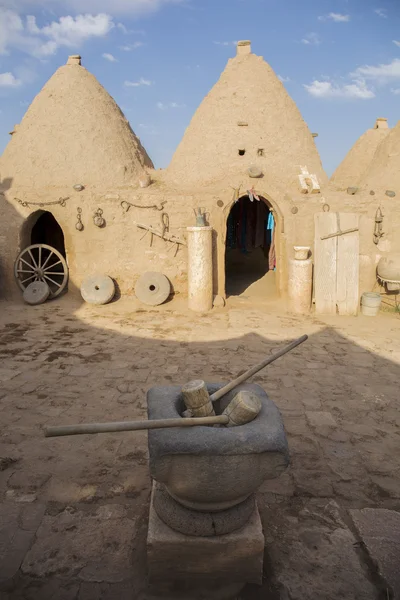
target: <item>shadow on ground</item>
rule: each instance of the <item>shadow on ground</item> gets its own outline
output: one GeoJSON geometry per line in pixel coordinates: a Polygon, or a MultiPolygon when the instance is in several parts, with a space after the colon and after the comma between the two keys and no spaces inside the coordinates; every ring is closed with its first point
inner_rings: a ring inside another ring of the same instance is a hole
{"type": "Polygon", "coordinates": [[[133,303],[120,309],[118,303],[98,308],[84,307],[71,295],[38,307],[2,303],[0,323],[0,402],[2,425],[0,444],[0,528],[0,587],[3,600],[99,600],[124,599],[153,600],[155,592],[146,587],[145,545],[150,486],[147,457],[147,437],[145,432],[43,439],[42,428],[48,425],[146,418],[146,391],[153,385],[182,383],[198,377],[212,382],[227,381],[301,334],[311,332],[310,340],[252,379],[263,386],[282,412],[291,450],[291,466],[283,476],[262,486],[258,498],[266,539],[265,582],[262,588],[247,586],[240,600],[369,599],[386,598],[386,588],[353,533],[347,508],[384,507],[400,511],[398,386],[400,365],[374,352],[373,347],[396,348],[397,320],[385,321],[386,335],[375,325],[379,339],[362,345],[317,321],[268,314],[254,310],[226,310],[198,316],[176,311],[174,302],[155,310],[144,310],[133,303]]]}

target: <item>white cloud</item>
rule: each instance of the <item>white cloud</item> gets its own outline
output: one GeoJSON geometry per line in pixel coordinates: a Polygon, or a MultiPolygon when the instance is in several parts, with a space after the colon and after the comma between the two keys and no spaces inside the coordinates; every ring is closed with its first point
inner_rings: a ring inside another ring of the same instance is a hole
{"type": "Polygon", "coordinates": [[[18,11],[31,10],[35,7],[42,9],[50,8],[56,10],[57,8],[64,11],[69,10],[80,13],[94,13],[103,12],[115,15],[122,15],[124,14],[136,16],[154,13],[166,6],[175,5],[186,4],[187,0],[113,0],[111,3],[110,0],[3,0],[1,5],[18,11]]]}
{"type": "Polygon", "coordinates": [[[393,89],[392,87],[391,92],[395,95],[400,95],[400,88],[393,89]]]}
{"type": "Polygon", "coordinates": [[[215,45],[226,46],[233,46],[237,45],[237,41],[222,41],[224,42],[219,41],[215,41],[213,42],[215,45]]]}
{"type": "MultiPolygon", "coordinates": [[[[348,98],[369,99],[375,97],[375,92],[372,86],[383,86],[400,80],[400,59],[398,58],[386,64],[370,65],[364,65],[359,67],[353,72],[348,75],[348,79],[349,83],[339,83],[326,78],[323,81],[315,80],[309,85],[303,85],[310,95],[320,98],[348,98]]],[[[391,91],[393,94],[400,95],[400,90],[392,87],[391,91]]]]}
{"type": "Polygon", "coordinates": [[[18,39],[23,32],[24,26],[21,19],[18,14],[10,10],[0,9],[0,54],[6,54],[10,41],[14,39],[18,39]]]}
{"type": "Polygon", "coordinates": [[[0,87],[4,87],[8,88],[13,87],[18,87],[22,83],[20,79],[17,79],[11,72],[8,72],[0,74],[0,87]]]}
{"type": "Polygon", "coordinates": [[[396,46],[400,47],[400,41],[394,40],[393,41],[393,42],[396,46]]]}
{"type": "Polygon", "coordinates": [[[284,77],[280,75],[278,75],[278,79],[283,83],[289,82],[291,81],[289,77],[284,77]]]}
{"type": "Polygon", "coordinates": [[[318,17],[318,20],[323,21],[331,20],[338,23],[341,22],[346,22],[350,21],[350,15],[346,14],[334,13],[332,12],[327,15],[318,17]]]}
{"type": "Polygon", "coordinates": [[[139,80],[139,81],[134,82],[127,80],[123,84],[127,87],[133,87],[148,86],[152,85],[153,82],[149,80],[145,79],[141,77],[139,80]]]}
{"type": "Polygon", "coordinates": [[[116,27],[120,29],[124,34],[128,34],[128,30],[125,26],[125,25],[119,22],[120,23],[117,23],[116,27]]]}
{"type": "Polygon", "coordinates": [[[102,57],[110,62],[118,62],[118,61],[112,54],[108,53],[104,53],[103,52],[102,57]]]}
{"type": "Polygon", "coordinates": [[[27,22],[28,30],[32,33],[47,37],[58,46],[79,46],[86,40],[91,37],[101,37],[106,35],[114,26],[111,17],[106,14],[103,13],[95,15],[86,14],[84,15],[80,14],[75,17],[69,16],[65,16],[42,28],[37,27],[35,17],[27,16],[27,22]]]}
{"type": "Polygon", "coordinates": [[[140,129],[148,135],[158,135],[159,133],[159,132],[155,127],[151,125],[148,125],[141,123],[140,122],[139,127],[140,129]]]}
{"type": "MultiPolygon", "coordinates": [[[[143,30],[132,30],[127,28],[123,23],[119,22],[116,25],[116,27],[120,29],[123,33],[127,35],[130,34],[140,35],[145,36],[146,34],[147,33],[143,30]]],[[[109,12],[111,11],[106,11],[109,12]]]]}
{"type": "Polygon", "coordinates": [[[365,65],[356,69],[352,76],[358,77],[362,77],[363,79],[374,80],[379,83],[383,84],[395,79],[400,79],[400,59],[393,59],[392,63],[384,64],[380,64],[376,66],[369,65],[365,65]]]}
{"type": "Polygon", "coordinates": [[[180,104],[176,102],[165,103],[159,102],[158,101],[157,106],[160,110],[166,110],[169,108],[177,109],[178,108],[185,108],[186,105],[184,104],[180,104]]]}
{"type": "Polygon", "coordinates": [[[119,47],[120,50],[128,52],[136,49],[143,46],[144,44],[144,43],[140,41],[137,41],[132,44],[127,44],[119,47]]]}
{"type": "Polygon", "coordinates": [[[375,9],[374,11],[379,17],[383,18],[387,18],[387,13],[386,9],[378,8],[379,9],[375,9]]]}
{"type": "Polygon", "coordinates": [[[308,45],[319,45],[321,42],[320,38],[317,33],[312,32],[312,33],[307,34],[301,41],[303,44],[308,45]]]}
{"type": "Polygon", "coordinates": [[[353,81],[353,83],[341,85],[328,81],[323,81],[315,80],[309,85],[303,84],[308,93],[313,96],[319,98],[329,98],[362,99],[370,99],[375,97],[375,93],[370,89],[369,90],[365,82],[361,80],[353,81]]]}
{"type": "Polygon", "coordinates": [[[65,16],[42,27],[38,27],[35,16],[28,15],[24,20],[14,11],[0,8],[0,54],[7,54],[13,48],[38,58],[43,58],[55,54],[58,48],[63,46],[77,49],[87,40],[93,37],[104,37],[114,26],[112,18],[105,14],[89,15],[65,16]]]}

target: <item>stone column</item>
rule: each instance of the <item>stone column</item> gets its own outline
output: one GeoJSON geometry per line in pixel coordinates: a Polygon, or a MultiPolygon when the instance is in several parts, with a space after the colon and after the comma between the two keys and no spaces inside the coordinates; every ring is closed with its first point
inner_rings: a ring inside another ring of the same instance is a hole
{"type": "Polygon", "coordinates": [[[310,312],[312,291],[312,270],[313,266],[312,259],[309,258],[304,260],[293,259],[289,260],[288,287],[289,311],[297,314],[307,314],[310,312]]]}
{"type": "Polygon", "coordinates": [[[212,234],[213,228],[209,226],[199,227],[187,227],[188,237],[188,308],[197,312],[205,312],[211,310],[213,303],[213,275],[212,271],[213,267],[212,252],[212,234]]]}

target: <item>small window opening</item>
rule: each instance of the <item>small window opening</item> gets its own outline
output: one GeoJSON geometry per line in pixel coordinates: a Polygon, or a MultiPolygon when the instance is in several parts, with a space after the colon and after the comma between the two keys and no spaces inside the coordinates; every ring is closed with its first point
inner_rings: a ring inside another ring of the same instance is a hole
{"type": "Polygon", "coordinates": [[[154,291],[156,289],[154,285],[150,285],[149,287],[150,291],[154,291]]]}
{"type": "Polygon", "coordinates": [[[264,156],[264,150],[263,148],[259,148],[257,151],[258,156],[264,156]]]}
{"type": "Polygon", "coordinates": [[[245,149],[239,149],[238,152],[239,156],[244,156],[245,154],[245,149]]]}

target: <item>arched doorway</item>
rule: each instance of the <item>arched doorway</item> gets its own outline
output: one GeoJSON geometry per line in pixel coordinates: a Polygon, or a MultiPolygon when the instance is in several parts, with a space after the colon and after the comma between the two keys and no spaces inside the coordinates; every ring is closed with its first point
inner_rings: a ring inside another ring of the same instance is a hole
{"type": "Polygon", "coordinates": [[[20,251],[14,264],[14,274],[18,285],[23,292],[32,281],[44,281],[50,286],[50,297],[54,298],[67,291],[68,275],[68,268],[66,260],[66,254],[63,231],[54,216],[49,211],[38,210],[28,217],[21,228],[19,241],[20,251]]]}
{"type": "Polygon", "coordinates": [[[30,244],[46,244],[56,249],[65,258],[66,256],[64,239],[64,235],[62,229],[53,215],[47,211],[41,211],[31,229],[30,236],[30,244]]]}
{"type": "Polygon", "coordinates": [[[238,199],[233,205],[227,219],[225,258],[225,287],[227,296],[246,295],[271,299],[277,297],[276,272],[277,265],[276,248],[276,227],[275,216],[270,204],[265,198],[251,194],[246,194],[238,199]]]}

